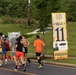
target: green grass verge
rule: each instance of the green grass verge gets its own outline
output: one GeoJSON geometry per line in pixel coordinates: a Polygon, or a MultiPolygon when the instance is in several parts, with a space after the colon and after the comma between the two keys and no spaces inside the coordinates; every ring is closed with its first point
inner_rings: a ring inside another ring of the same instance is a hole
{"type": "MultiPolygon", "coordinates": [[[[39,27],[37,26],[39,25],[34,25],[28,26],[25,24],[0,24],[0,31],[4,33],[6,35],[8,35],[8,32],[12,32],[19,31],[22,33],[20,34],[26,34],[26,33],[34,30],[39,27]]],[[[69,53],[68,52],[69,56],[73,56],[76,57],[76,22],[68,22],[67,25],[68,41],[68,51],[69,53]]],[[[44,48],[44,53],[47,54],[53,54],[52,43],[52,30],[44,34],[44,36],[41,34],[39,34],[42,40],[44,40],[44,41],[46,45],[44,48]]],[[[33,44],[35,39],[35,35],[32,36],[28,38],[27,38],[30,42],[30,46],[28,47],[29,51],[30,52],[34,53],[35,51],[35,47],[34,49],[33,44]]],[[[51,26],[50,24],[49,26],[51,26]]]]}
{"type": "MultiPolygon", "coordinates": [[[[76,59],[72,59],[62,60],[53,60],[53,58],[49,57],[45,57],[41,59],[44,61],[54,62],[61,63],[65,63],[72,64],[76,65],[76,59]]],[[[36,55],[34,54],[28,54],[28,58],[32,59],[37,60],[36,57],[36,55]]]]}

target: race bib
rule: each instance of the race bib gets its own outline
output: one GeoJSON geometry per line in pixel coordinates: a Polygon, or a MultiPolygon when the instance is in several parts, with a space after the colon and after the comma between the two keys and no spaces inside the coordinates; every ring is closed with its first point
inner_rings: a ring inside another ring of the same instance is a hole
{"type": "Polygon", "coordinates": [[[25,48],[23,46],[23,52],[25,52],[25,48]]]}

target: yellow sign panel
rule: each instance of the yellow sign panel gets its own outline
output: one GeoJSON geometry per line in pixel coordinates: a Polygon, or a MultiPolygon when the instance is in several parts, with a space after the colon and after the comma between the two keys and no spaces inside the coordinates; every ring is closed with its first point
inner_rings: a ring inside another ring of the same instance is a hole
{"type": "Polygon", "coordinates": [[[54,60],[67,59],[68,59],[68,50],[64,50],[60,51],[54,51],[54,60]]]}
{"type": "Polygon", "coordinates": [[[53,43],[54,57],[55,60],[61,59],[63,59],[66,58],[64,59],[68,58],[68,50],[67,52],[68,48],[67,35],[66,21],[66,14],[64,13],[52,13],[52,20],[53,34],[53,43]],[[57,54],[58,54],[58,55],[57,56],[57,54]],[[60,54],[61,54],[61,55],[60,56],[60,54]],[[64,56],[64,54],[65,54],[65,55],[64,56]]]}

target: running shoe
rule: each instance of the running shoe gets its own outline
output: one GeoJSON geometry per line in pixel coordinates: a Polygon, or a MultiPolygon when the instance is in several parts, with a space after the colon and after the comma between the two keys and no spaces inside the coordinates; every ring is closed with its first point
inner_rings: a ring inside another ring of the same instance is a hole
{"type": "Polygon", "coordinates": [[[21,66],[22,65],[19,61],[19,65],[21,66]]]}
{"type": "Polygon", "coordinates": [[[18,70],[20,67],[20,65],[18,65],[17,68],[18,70]]]}
{"type": "Polygon", "coordinates": [[[26,71],[26,67],[23,71],[25,72],[26,71]]]}
{"type": "Polygon", "coordinates": [[[0,64],[0,66],[1,68],[2,64],[0,64]]]}
{"type": "Polygon", "coordinates": [[[43,66],[40,65],[38,68],[41,69],[43,66]]]}
{"type": "Polygon", "coordinates": [[[7,64],[8,63],[6,58],[5,60],[5,64],[7,64]]]}
{"type": "Polygon", "coordinates": [[[19,70],[15,68],[14,71],[18,71],[19,70]]]}

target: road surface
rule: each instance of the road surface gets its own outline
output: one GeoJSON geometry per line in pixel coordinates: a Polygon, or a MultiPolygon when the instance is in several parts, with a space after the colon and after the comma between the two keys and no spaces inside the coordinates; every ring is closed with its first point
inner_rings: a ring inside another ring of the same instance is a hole
{"type": "Polygon", "coordinates": [[[76,75],[76,68],[70,67],[60,66],[48,64],[44,64],[43,68],[41,69],[38,68],[39,64],[38,63],[34,63],[32,62],[29,66],[27,63],[26,72],[23,72],[22,67],[17,71],[17,72],[13,70],[15,66],[14,63],[9,63],[6,65],[3,64],[2,68],[1,66],[0,69],[0,75],[76,75]]]}

